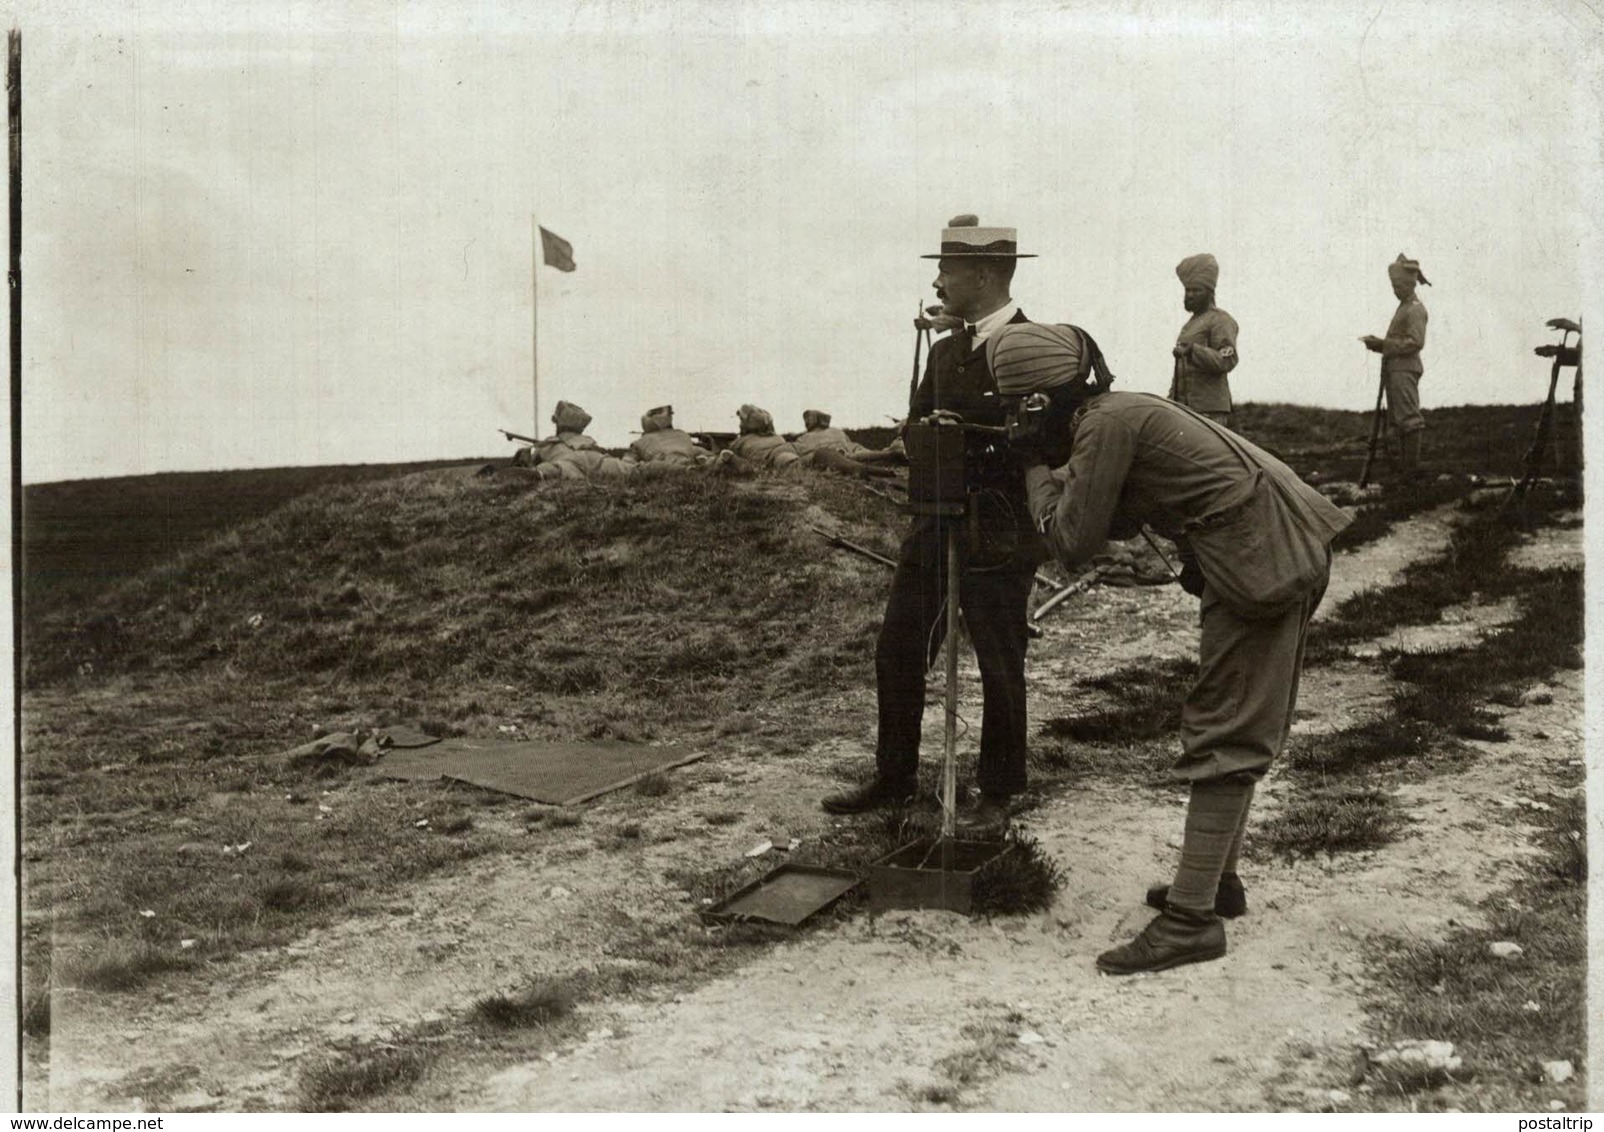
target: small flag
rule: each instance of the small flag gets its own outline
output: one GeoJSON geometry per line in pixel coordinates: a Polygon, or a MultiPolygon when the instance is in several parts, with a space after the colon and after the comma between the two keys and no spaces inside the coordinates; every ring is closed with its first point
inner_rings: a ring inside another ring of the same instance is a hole
{"type": "Polygon", "coordinates": [[[539,227],[544,263],[565,272],[571,272],[575,270],[572,245],[566,240],[542,227],[539,227]]]}

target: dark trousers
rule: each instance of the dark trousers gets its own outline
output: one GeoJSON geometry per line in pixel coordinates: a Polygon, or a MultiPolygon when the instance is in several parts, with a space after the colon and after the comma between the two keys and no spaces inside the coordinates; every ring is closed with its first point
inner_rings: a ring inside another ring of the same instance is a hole
{"type": "MultiPolygon", "coordinates": [[[[879,726],[876,756],[879,775],[896,781],[912,782],[917,772],[927,673],[939,654],[945,635],[946,568],[943,541],[933,529],[913,532],[902,545],[876,649],[879,726]]],[[[1027,567],[978,573],[960,571],[959,605],[979,666],[983,690],[983,710],[977,782],[983,793],[1006,797],[1021,792],[1026,786],[1027,721],[1024,664],[1028,642],[1027,607],[1035,570],[1027,567]]]]}

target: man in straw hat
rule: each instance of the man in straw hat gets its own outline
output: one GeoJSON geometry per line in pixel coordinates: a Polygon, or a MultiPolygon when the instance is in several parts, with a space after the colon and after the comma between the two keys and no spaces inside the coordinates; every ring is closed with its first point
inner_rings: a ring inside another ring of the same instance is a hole
{"type": "Polygon", "coordinates": [[[1238,362],[1236,344],[1238,325],[1229,314],[1215,305],[1214,298],[1219,272],[1218,262],[1212,254],[1203,253],[1184,258],[1175,270],[1184,288],[1183,307],[1192,314],[1181,330],[1172,352],[1175,361],[1170,397],[1222,425],[1229,426],[1232,403],[1227,376],[1238,362]]]}
{"type": "Polygon", "coordinates": [[[1430,285],[1417,262],[1401,254],[1387,267],[1392,289],[1399,302],[1385,337],[1366,335],[1359,338],[1369,350],[1382,355],[1382,376],[1388,407],[1388,422],[1400,438],[1400,475],[1405,482],[1415,478],[1419,471],[1422,436],[1425,424],[1420,408],[1418,385],[1423,372],[1421,353],[1425,345],[1428,314],[1415,292],[1418,284],[1430,285]]]}
{"type": "Polygon", "coordinates": [[[1180,758],[1172,774],[1191,788],[1179,865],[1172,883],[1149,891],[1147,900],[1161,911],[1133,941],[1099,955],[1098,969],[1113,975],[1152,971],[1223,956],[1227,947],[1221,917],[1241,915],[1247,902],[1235,869],[1254,787],[1284,745],[1292,720],[1309,620],[1329,581],[1331,539],[1352,521],[1279,460],[1229,430],[1170,400],[1142,393],[1103,392],[1096,385],[1075,388],[1084,403],[1071,418],[1070,454],[1064,467],[1034,466],[1025,470],[1031,509],[1053,553],[1068,570],[1078,568],[1101,550],[1107,538],[1132,538],[1147,524],[1176,542],[1183,556],[1182,588],[1201,598],[1200,671],[1182,706],[1180,758]]]}
{"type": "MultiPolygon", "coordinates": [[[[970,830],[989,832],[1006,826],[1011,798],[1025,789],[1027,728],[1024,663],[1028,640],[1027,605],[1036,567],[1048,556],[1027,509],[1021,467],[1006,458],[978,463],[977,543],[964,546],[960,605],[980,670],[984,701],[977,772],[980,803],[963,821],[970,830]]],[[[823,807],[831,813],[853,813],[903,804],[915,794],[926,674],[940,650],[945,619],[946,570],[942,531],[935,516],[919,515],[902,545],[876,647],[878,724],[875,777],[861,787],[824,798],[823,807]]],[[[938,413],[957,414],[972,422],[997,423],[1001,402],[987,355],[987,342],[1005,326],[1029,322],[1010,293],[1017,260],[1034,257],[1019,251],[1015,228],[982,227],[974,214],[955,217],[943,231],[940,252],[923,258],[939,260],[934,286],[944,314],[962,322],[933,346],[907,418],[917,422],[938,413]]]]}

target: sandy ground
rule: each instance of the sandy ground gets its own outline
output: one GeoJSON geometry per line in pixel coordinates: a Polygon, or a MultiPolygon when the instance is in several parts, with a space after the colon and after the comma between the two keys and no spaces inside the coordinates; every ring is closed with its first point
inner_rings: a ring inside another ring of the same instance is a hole
{"type": "MultiPolygon", "coordinates": [[[[1173,870],[1183,796],[1099,784],[1067,791],[1026,815],[1023,825],[1065,869],[1068,884],[1048,912],[987,922],[939,912],[865,914],[776,946],[735,971],[687,990],[660,989],[583,1005],[584,1038],[547,1050],[538,1041],[438,1062],[408,1091],[377,1102],[403,1109],[514,1110],[1033,1110],[1316,1109],[1328,1106],[1361,1039],[1362,942],[1378,933],[1436,938],[1453,922],[1474,922],[1476,902],[1502,885],[1531,847],[1523,813],[1550,790],[1550,766],[1581,758],[1581,673],[1555,679],[1552,702],[1502,710],[1512,741],[1488,746],[1462,770],[1402,789],[1410,832],[1384,850],[1321,861],[1245,861],[1250,914],[1229,924],[1230,953],[1223,961],[1122,980],[1098,976],[1092,958],[1146,923],[1143,888],[1173,870]]],[[[686,919],[686,892],[662,878],[664,868],[732,862],[766,830],[813,837],[829,826],[815,799],[839,784],[828,768],[867,751],[867,736],[852,734],[783,760],[717,753],[677,773],[686,784],[649,823],[642,846],[623,855],[597,846],[617,806],[605,798],[590,807],[584,824],[528,853],[475,862],[396,893],[382,912],[311,932],[288,947],[251,954],[135,996],[58,992],[46,1071],[29,1079],[30,1108],[68,1110],[293,1108],[299,1069],[337,1043],[460,1016],[476,997],[604,959],[614,938],[686,919]],[[716,828],[696,818],[714,810],[740,810],[741,821],[716,828]]],[[[1039,720],[1069,710],[1075,678],[1195,649],[1195,602],[1172,587],[1097,590],[1050,620],[1031,657],[1032,716],[1039,720]]],[[[1307,673],[1298,729],[1339,728],[1383,702],[1387,687],[1361,657],[1307,673]]],[[[1383,542],[1339,558],[1327,607],[1445,544],[1449,517],[1442,511],[1404,525],[1383,542]]],[[[1455,644],[1509,615],[1506,608],[1462,606],[1443,620],[1455,644]]],[[[1552,532],[1529,554],[1544,565],[1568,560],[1570,532],[1552,532]]],[[[1254,810],[1261,821],[1291,787],[1271,772],[1254,810]]],[[[978,681],[971,665],[963,674],[963,714],[979,719],[978,681]]],[[[939,710],[927,711],[927,752],[939,752],[939,710]]],[[[822,707],[860,720],[868,702],[822,707]]],[[[1425,633],[1387,642],[1403,648],[1438,639],[1425,633]]]]}

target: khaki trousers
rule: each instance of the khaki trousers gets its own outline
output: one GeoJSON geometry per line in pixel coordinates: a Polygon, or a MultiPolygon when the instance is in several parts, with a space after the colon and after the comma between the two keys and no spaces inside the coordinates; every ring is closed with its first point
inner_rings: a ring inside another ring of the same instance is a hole
{"type": "Polygon", "coordinates": [[[1422,430],[1426,425],[1421,411],[1418,386],[1421,375],[1416,373],[1387,371],[1386,376],[1386,386],[1388,422],[1394,431],[1401,434],[1422,430]]]}
{"type": "Polygon", "coordinates": [[[1294,714],[1309,622],[1326,589],[1329,573],[1316,589],[1278,618],[1251,621],[1236,614],[1207,586],[1201,601],[1200,673],[1182,708],[1181,733],[1183,753],[1172,774],[1181,781],[1200,782],[1235,776],[1244,781],[1258,781],[1284,746],[1294,714]]]}

